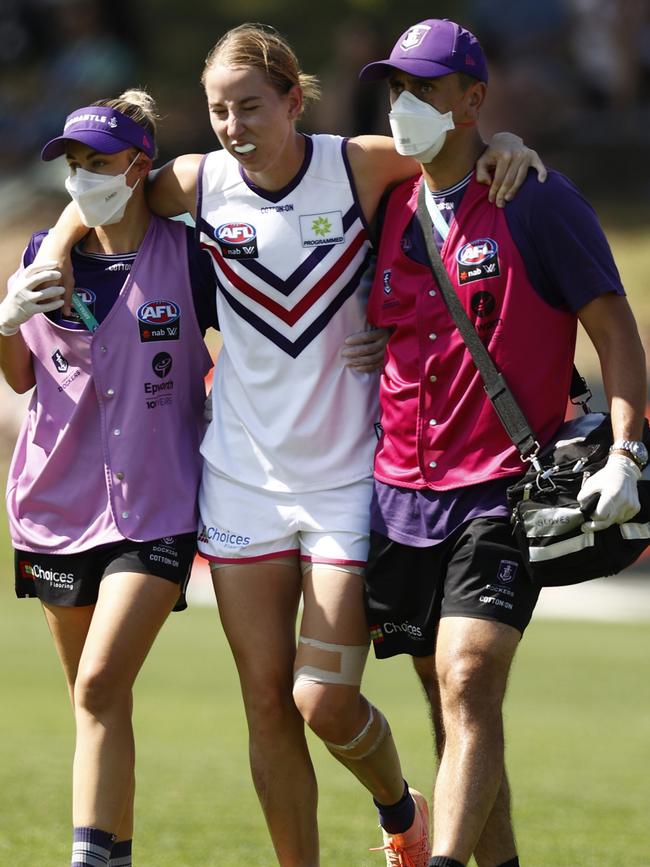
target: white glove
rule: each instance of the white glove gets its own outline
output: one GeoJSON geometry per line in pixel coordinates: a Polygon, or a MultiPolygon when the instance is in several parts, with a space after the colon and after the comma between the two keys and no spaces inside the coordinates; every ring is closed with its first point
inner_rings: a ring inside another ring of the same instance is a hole
{"type": "Polygon", "coordinates": [[[61,272],[56,267],[57,262],[51,261],[37,265],[31,264],[9,282],[8,294],[0,303],[0,334],[8,337],[17,333],[20,325],[26,322],[36,313],[46,313],[62,307],[64,303],[63,296],[64,286],[52,286],[38,290],[39,284],[61,279],[61,272]]]}
{"type": "Polygon", "coordinates": [[[582,507],[588,499],[596,494],[600,495],[596,508],[590,519],[582,525],[582,531],[586,532],[602,530],[616,523],[623,523],[631,519],[640,509],[637,484],[642,475],[641,470],[634,461],[620,454],[611,454],[604,467],[586,480],[577,497],[579,503],[582,507]]]}

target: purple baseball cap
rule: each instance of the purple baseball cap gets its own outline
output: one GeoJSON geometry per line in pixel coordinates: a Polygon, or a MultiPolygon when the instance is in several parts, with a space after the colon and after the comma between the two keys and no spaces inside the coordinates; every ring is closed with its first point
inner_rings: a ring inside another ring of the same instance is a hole
{"type": "Polygon", "coordinates": [[[50,161],[64,154],[67,140],[79,141],[100,153],[114,154],[129,147],[136,147],[153,159],[155,152],[155,144],[150,135],[142,126],[123,113],[105,106],[90,106],[77,109],[68,116],[64,125],[63,134],[49,141],[42,150],[41,157],[43,161],[50,161]]]}
{"type": "Polygon", "coordinates": [[[453,73],[465,73],[481,81],[488,82],[487,63],[479,42],[473,34],[459,25],[447,19],[428,19],[410,27],[400,36],[387,60],[370,63],[361,70],[359,77],[362,81],[376,81],[387,77],[392,69],[396,68],[416,77],[427,78],[439,77],[453,73]]]}

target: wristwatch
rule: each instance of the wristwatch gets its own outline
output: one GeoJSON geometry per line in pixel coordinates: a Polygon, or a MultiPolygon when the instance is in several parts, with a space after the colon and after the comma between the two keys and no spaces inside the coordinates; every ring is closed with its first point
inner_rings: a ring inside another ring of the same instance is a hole
{"type": "Polygon", "coordinates": [[[622,439],[615,440],[610,448],[610,453],[617,451],[623,451],[627,453],[642,470],[648,462],[649,458],[648,450],[643,442],[639,441],[633,441],[622,439]]]}

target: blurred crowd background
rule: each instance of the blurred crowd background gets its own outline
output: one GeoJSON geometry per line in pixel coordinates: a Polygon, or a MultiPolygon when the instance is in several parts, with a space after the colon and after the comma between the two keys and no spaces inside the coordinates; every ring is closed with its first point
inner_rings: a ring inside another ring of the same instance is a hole
{"type": "Polygon", "coordinates": [[[482,41],[490,62],[491,88],[482,126],[488,134],[498,129],[514,129],[541,152],[547,162],[566,171],[591,195],[650,197],[650,2],[644,0],[440,0],[432,4],[405,0],[330,0],[326,3],[299,3],[294,0],[241,0],[236,4],[207,0],[0,0],[0,207],[4,220],[29,207],[31,198],[43,192],[51,177],[38,162],[41,143],[59,132],[66,112],[134,84],[145,85],[159,101],[162,115],[161,159],[186,151],[203,151],[215,147],[199,82],[204,56],[225,29],[249,19],[274,24],[294,44],[305,71],[320,74],[324,90],[322,100],[304,120],[305,131],[387,132],[385,87],[358,84],[357,73],[366,62],[387,55],[397,36],[410,24],[427,17],[451,17],[472,29],[482,41]]]}
{"type": "MultiPolygon", "coordinates": [[[[565,171],[595,205],[608,231],[621,229],[616,252],[623,250],[638,297],[645,297],[645,252],[650,234],[650,0],[440,0],[431,4],[413,0],[329,0],[325,3],[290,0],[190,0],[0,0],[0,282],[6,282],[31,231],[49,226],[67,200],[63,185],[65,161],[42,164],[39,154],[45,140],[60,133],[66,113],[134,85],[146,87],[158,100],[161,117],[159,141],[160,163],[182,152],[203,152],[216,147],[200,82],[205,55],[226,29],[246,21],[260,21],[274,25],[294,46],[305,71],[320,76],[324,96],[303,119],[302,129],[352,135],[365,132],[389,133],[385,84],[359,84],[357,75],[364,63],[387,56],[398,36],[410,25],[428,17],[449,17],[472,29],[481,39],[490,63],[490,90],[481,123],[485,136],[504,129],[515,131],[540,152],[547,165],[565,171]]],[[[22,411],[0,383],[0,435],[7,425],[10,441],[22,411]]],[[[641,328],[650,335],[650,309],[641,328]]]]}

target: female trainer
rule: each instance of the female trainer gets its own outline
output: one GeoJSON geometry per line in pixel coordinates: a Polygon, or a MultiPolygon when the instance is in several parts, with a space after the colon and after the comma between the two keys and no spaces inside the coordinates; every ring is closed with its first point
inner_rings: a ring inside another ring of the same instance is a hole
{"type": "Polygon", "coordinates": [[[9,384],[20,394],[36,385],[15,449],[8,479],[7,504],[15,557],[16,595],[39,598],[66,676],[77,725],[73,775],[73,865],[131,866],[134,787],[134,744],[132,724],[132,686],[162,624],[176,603],[184,607],[183,596],[196,548],[197,492],[201,471],[199,447],[204,431],[205,375],[212,363],[202,338],[207,327],[216,324],[212,267],[206,268],[186,225],[152,215],[144,198],[145,181],[155,155],[155,106],[149,94],[131,89],[122,96],[77,109],[67,119],[62,135],[46,144],[42,156],[46,161],[64,155],[71,171],[65,185],[83,217],[85,238],[72,252],[78,311],[63,315],[63,287],[50,285],[62,276],[54,263],[32,263],[45,233],[34,234],[0,306],[0,364],[9,384]]]}

